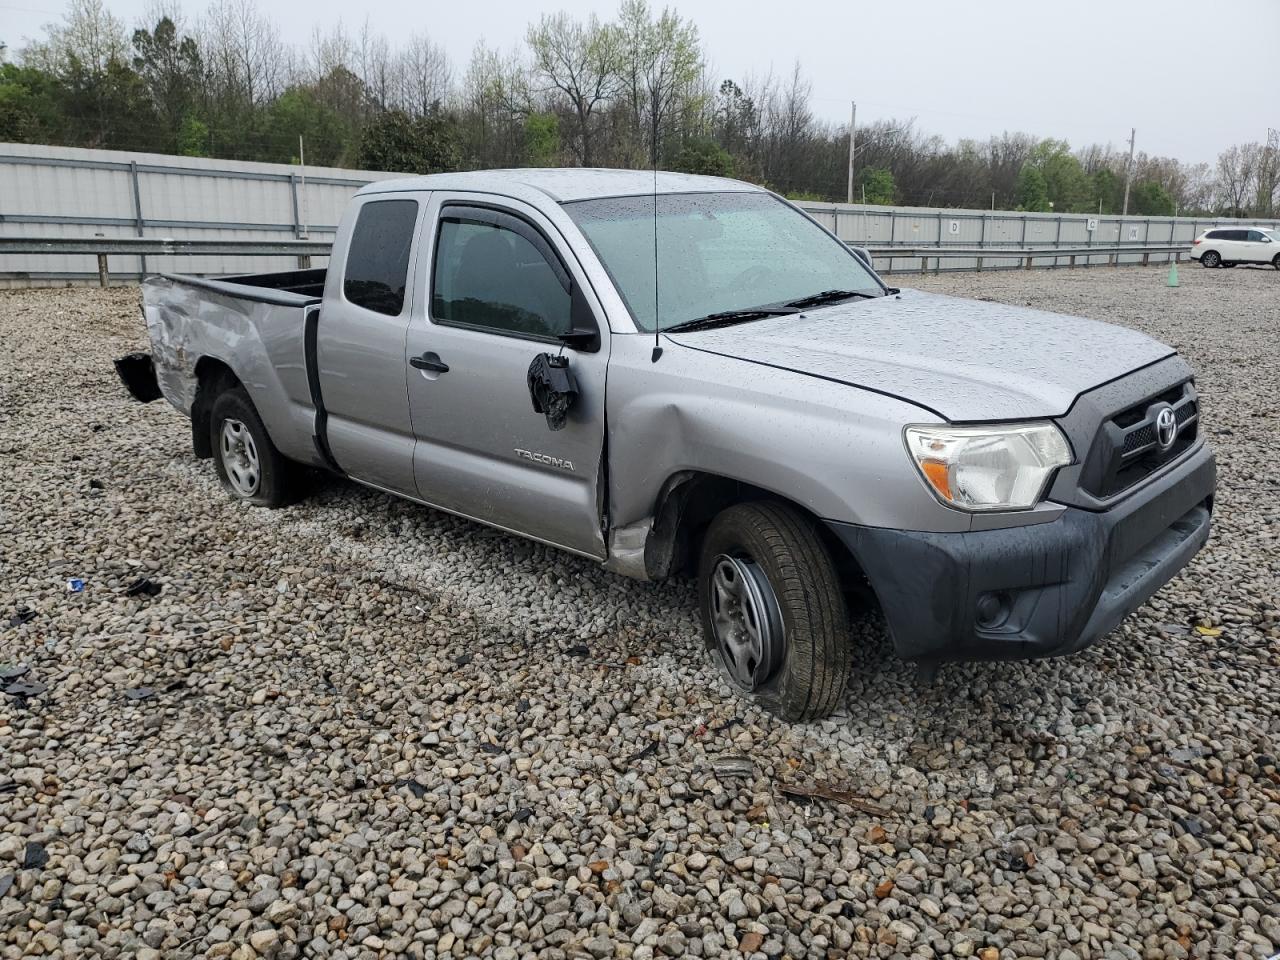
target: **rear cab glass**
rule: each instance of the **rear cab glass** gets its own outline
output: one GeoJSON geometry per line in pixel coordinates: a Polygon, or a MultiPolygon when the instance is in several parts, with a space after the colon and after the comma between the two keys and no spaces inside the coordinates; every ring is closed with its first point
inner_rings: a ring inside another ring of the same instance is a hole
{"type": "Polygon", "coordinates": [[[361,207],[349,243],[343,281],[343,295],[350,303],[381,314],[398,317],[403,311],[410,253],[418,211],[418,202],[410,199],[392,199],[367,202],[361,207]]]}

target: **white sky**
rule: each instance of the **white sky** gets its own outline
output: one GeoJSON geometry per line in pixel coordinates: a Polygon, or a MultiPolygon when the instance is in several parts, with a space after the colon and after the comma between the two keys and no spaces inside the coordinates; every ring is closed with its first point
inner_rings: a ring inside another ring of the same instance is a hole
{"type": "MultiPolygon", "coordinates": [[[[950,140],[1015,130],[1067,139],[1074,148],[1094,141],[1122,146],[1136,126],[1138,150],[1193,161],[1211,161],[1231,143],[1265,139],[1267,126],[1280,127],[1276,96],[1280,81],[1280,0],[873,0],[789,0],[776,4],[682,0],[675,7],[699,26],[717,79],[773,70],[786,75],[797,57],[813,82],[813,110],[823,118],[845,121],[851,99],[857,99],[859,126],[876,119],[916,117],[919,128],[950,140]]],[[[315,25],[324,28],[340,20],[357,29],[367,14],[373,28],[392,37],[423,30],[451,51],[459,74],[479,38],[504,50],[520,42],[531,18],[558,10],[611,17],[618,4],[604,0],[429,0],[417,4],[394,0],[259,0],[259,7],[279,24],[285,40],[305,45],[315,25]]],[[[56,0],[0,0],[0,38],[14,51],[65,9],[56,0]]],[[[133,28],[153,0],[106,0],[108,7],[133,28]]],[[[202,0],[178,0],[190,19],[204,8],[202,0]]]]}

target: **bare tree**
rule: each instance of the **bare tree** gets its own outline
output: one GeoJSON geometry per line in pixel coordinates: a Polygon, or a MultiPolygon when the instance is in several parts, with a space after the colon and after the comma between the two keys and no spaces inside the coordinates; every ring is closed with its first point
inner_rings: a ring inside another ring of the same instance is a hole
{"type": "Polygon", "coordinates": [[[413,34],[399,55],[399,72],[402,86],[400,96],[406,109],[415,114],[427,114],[436,109],[448,99],[452,82],[452,64],[445,49],[424,34],[413,34]]]}
{"type": "Polygon", "coordinates": [[[1254,176],[1254,165],[1257,159],[1256,144],[1248,144],[1243,146],[1235,145],[1220,153],[1216,168],[1220,208],[1229,216],[1246,216],[1246,201],[1254,176]]]}
{"type": "Polygon", "coordinates": [[[629,97],[635,131],[646,144],[650,163],[657,165],[661,152],[661,136],[664,125],[676,111],[681,98],[687,96],[696,88],[704,63],[696,26],[668,8],[653,20],[645,0],[625,0],[619,14],[619,26],[622,34],[623,78],[629,97]]]}
{"type": "Polygon", "coordinates": [[[566,99],[574,115],[577,131],[572,147],[582,166],[592,166],[596,158],[594,150],[594,112],[617,94],[621,84],[621,34],[615,26],[600,23],[593,13],[585,22],[574,20],[563,12],[553,15],[544,15],[538,24],[530,26],[526,38],[533,57],[532,70],[536,79],[566,99]]]}

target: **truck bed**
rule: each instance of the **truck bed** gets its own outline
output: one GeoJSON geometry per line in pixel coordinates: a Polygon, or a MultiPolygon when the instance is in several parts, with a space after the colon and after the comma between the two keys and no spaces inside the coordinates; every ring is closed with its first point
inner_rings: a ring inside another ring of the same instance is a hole
{"type": "Polygon", "coordinates": [[[319,302],[323,294],[327,268],[209,278],[178,274],[162,274],[163,278],[173,283],[198,287],[226,295],[259,302],[293,306],[300,306],[319,302]]]}

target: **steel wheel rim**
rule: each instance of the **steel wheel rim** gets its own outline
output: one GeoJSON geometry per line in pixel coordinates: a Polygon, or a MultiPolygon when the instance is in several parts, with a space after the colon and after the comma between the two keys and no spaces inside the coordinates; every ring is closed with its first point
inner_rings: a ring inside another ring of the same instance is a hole
{"type": "Polygon", "coordinates": [[[220,446],[221,458],[229,483],[239,496],[247,498],[256,494],[261,482],[260,460],[252,435],[244,423],[238,420],[226,419],[222,424],[220,435],[220,446]]]}
{"type": "Polygon", "coordinates": [[[711,576],[710,595],[712,633],[719,659],[732,682],[748,691],[757,690],[770,678],[781,662],[786,647],[780,609],[775,593],[764,572],[751,558],[719,555],[714,562],[711,576]]]}

